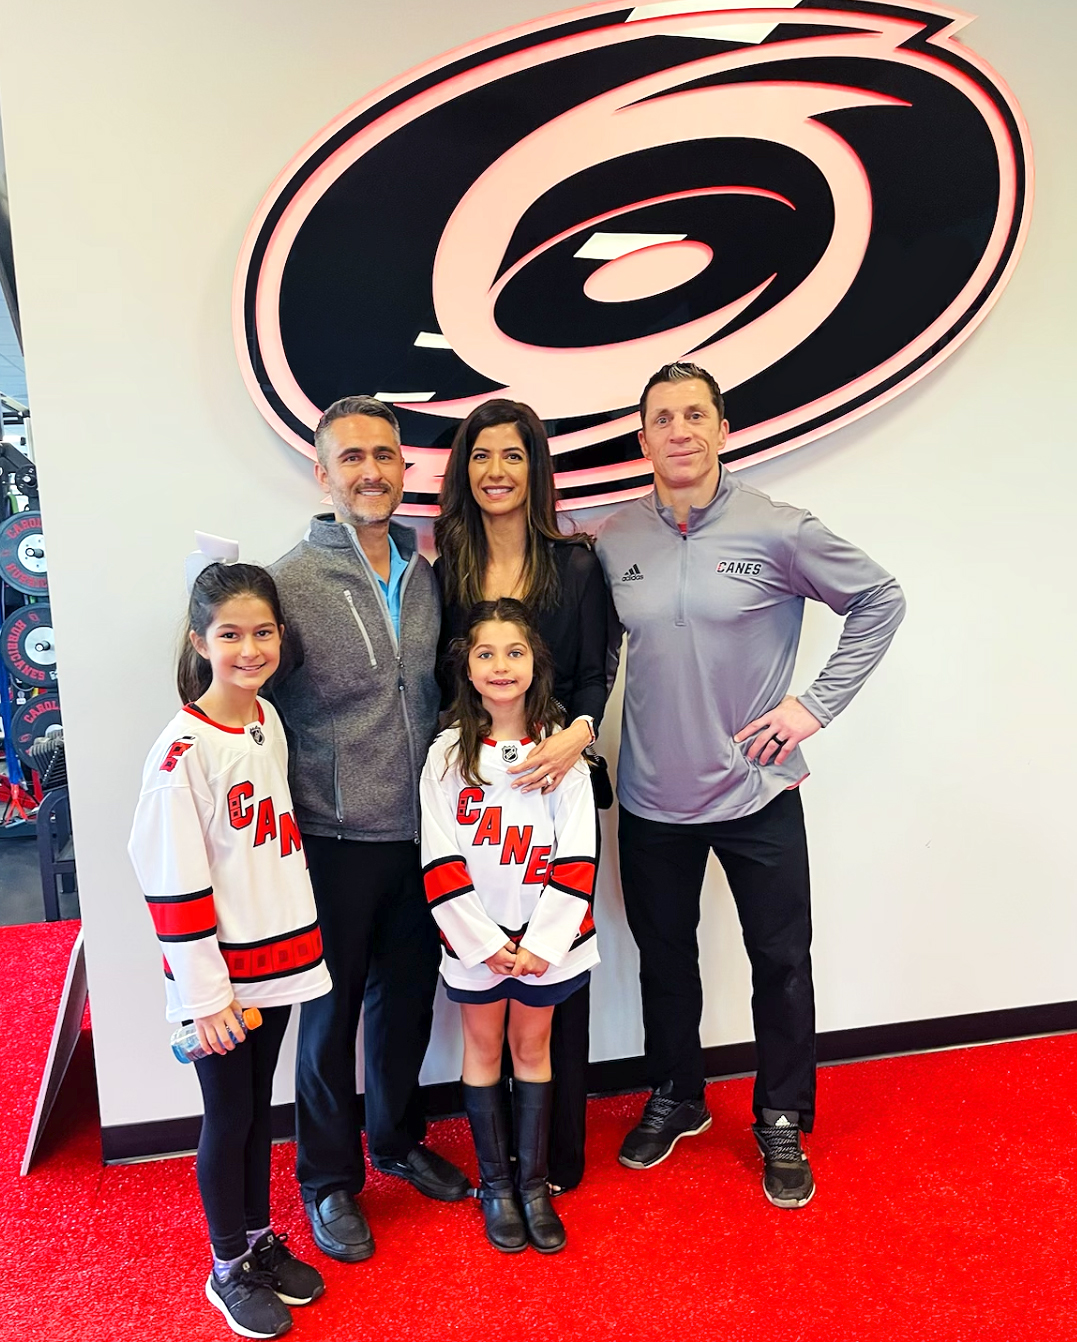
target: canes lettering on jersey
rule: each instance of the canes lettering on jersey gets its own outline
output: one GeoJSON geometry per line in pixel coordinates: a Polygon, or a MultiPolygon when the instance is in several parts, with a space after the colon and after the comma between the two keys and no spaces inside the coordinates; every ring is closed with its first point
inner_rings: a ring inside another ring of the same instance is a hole
{"type": "Polygon", "coordinates": [[[524,758],[535,743],[483,742],[478,775],[484,786],[466,783],[454,766],[455,728],[434,742],[421,781],[423,864],[427,902],[438,924],[444,949],[442,974],[454,987],[482,989],[497,979],[484,962],[507,942],[521,945],[549,963],[545,983],[571,977],[598,962],[592,911],[594,884],[595,818],[589,777],[584,767],[574,769],[550,795],[514,790],[506,745],[515,745],[515,759],[524,758]]]}
{"type": "Polygon", "coordinates": [[[502,833],[502,806],[481,807],[486,795],[482,788],[467,787],[460,790],[456,807],[457,824],[477,826],[471,846],[489,845],[500,848],[499,866],[521,865],[525,867],[524,884],[541,886],[545,883],[551,844],[532,845],[534,825],[507,825],[502,833]]]}
{"type": "Polygon", "coordinates": [[[245,781],[232,786],[227,795],[229,822],[234,829],[243,829],[255,823],[253,842],[255,847],[259,847],[270,839],[279,839],[280,856],[284,858],[301,849],[302,845],[299,829],[293,811],[286,811],[277,816],[272,797],[265,797],[255,805],[253,801],[255,790],[252,783],[245,781]]]}
{"type": "Polygon", "coordinates": [[[302,843],[287,783],[287,749],[282,726],[272,706],[258,701],[260,721],[242,729],[216,724],[191,705],[183,709],[161,735],[148,760],[129,847],[164,956],[170,1020],[212,1015],[238,998],[242,1005],[283,1005],[321,995],[330,985],[302,843]]]}

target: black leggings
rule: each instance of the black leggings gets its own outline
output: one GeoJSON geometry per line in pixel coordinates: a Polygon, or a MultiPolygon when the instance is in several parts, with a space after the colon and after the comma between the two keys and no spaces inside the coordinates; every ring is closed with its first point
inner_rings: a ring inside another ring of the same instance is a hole
{"type": "Polygon", "coordinates": [[[263,1023],[231,1051],[221,1056],[215,1053],[194,1062],[204,1100],[204,1114],[197,1154],[197,1179],[215,1256],[221,1259],[236,1259],[248,1251],[246,1232],[270,1225],[269,1192],[271,1144],[271,1101],[273,1078],[291,1007],[262,1008],[263,1023]]]}

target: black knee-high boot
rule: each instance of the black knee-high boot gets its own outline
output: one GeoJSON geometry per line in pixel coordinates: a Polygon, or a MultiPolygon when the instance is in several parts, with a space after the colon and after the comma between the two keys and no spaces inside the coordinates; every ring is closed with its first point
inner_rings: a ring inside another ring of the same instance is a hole
{"type": "Polygon", "coordinates": [[[565,1247],[565,1231],[560,1219],[550,1202],[547,1180],[550,1121],[552,1098],[552,1082],[539,1083],[522,1081],[515,1077],[513,1084],[513,1098],[517,1151],[517,1182],[527,1235],[532,1245],[540,1252],[554,1253],[565,1247]]]}
{"type": "Polygon", "coordinates": [[[482,1206],[487,1238],[501,1253],[519,1252],[527,1247],[528,1237],[515,1196],[511,1171],[508,1135],[508,1115],[505,1108],[501,1082],[485,1087],[462,1085],[465,1110],[470,1124],[479,1164],[480,1182],[478,1193],[482,1206]]]}

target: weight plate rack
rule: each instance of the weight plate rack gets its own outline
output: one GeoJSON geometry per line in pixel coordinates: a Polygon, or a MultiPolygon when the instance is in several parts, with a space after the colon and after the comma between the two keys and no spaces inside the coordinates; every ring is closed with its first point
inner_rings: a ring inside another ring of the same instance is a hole
{"type": "Polygon", "coordinates": [[[48,592],[47,564],[40,512],[30,510],[13,514],[0,525],[0,580],[22,594],[35,597],[46,597],[48,592]]]}
{"type": "MultiPolygon", "coordinates": [[[[40,773],[59,752],[62,734],[55,650],[48,585],[48,568],[41,513],[33,506],[0,519],[0,614],[10,611],[0,625],[0,715],[5,732],[4,748],[0,748],[0,774],[9,773],[13,784],[21,784],[32,772],[40,773]]],[[[7,472],[0,467],[0,502],[7,483],[7,472]]],[[[36,489],[32,491],[31,504],[36,504],[36,489]]]]}

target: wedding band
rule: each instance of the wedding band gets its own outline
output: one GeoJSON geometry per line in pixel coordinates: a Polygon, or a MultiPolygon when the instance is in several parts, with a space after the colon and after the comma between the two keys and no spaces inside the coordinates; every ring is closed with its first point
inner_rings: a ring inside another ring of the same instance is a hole
{"type": "Polygon", "coordinates": [[[548,772],[544,777],[545,786],[552,786],[552,781],[551,777],[548,772]]]}
{"type": "Polygon", "coordinates": [[[784,746],[787,742],[787,738],[781,738],[775,735],[773,738],[774,742],[780,746],[784,746]]]}

